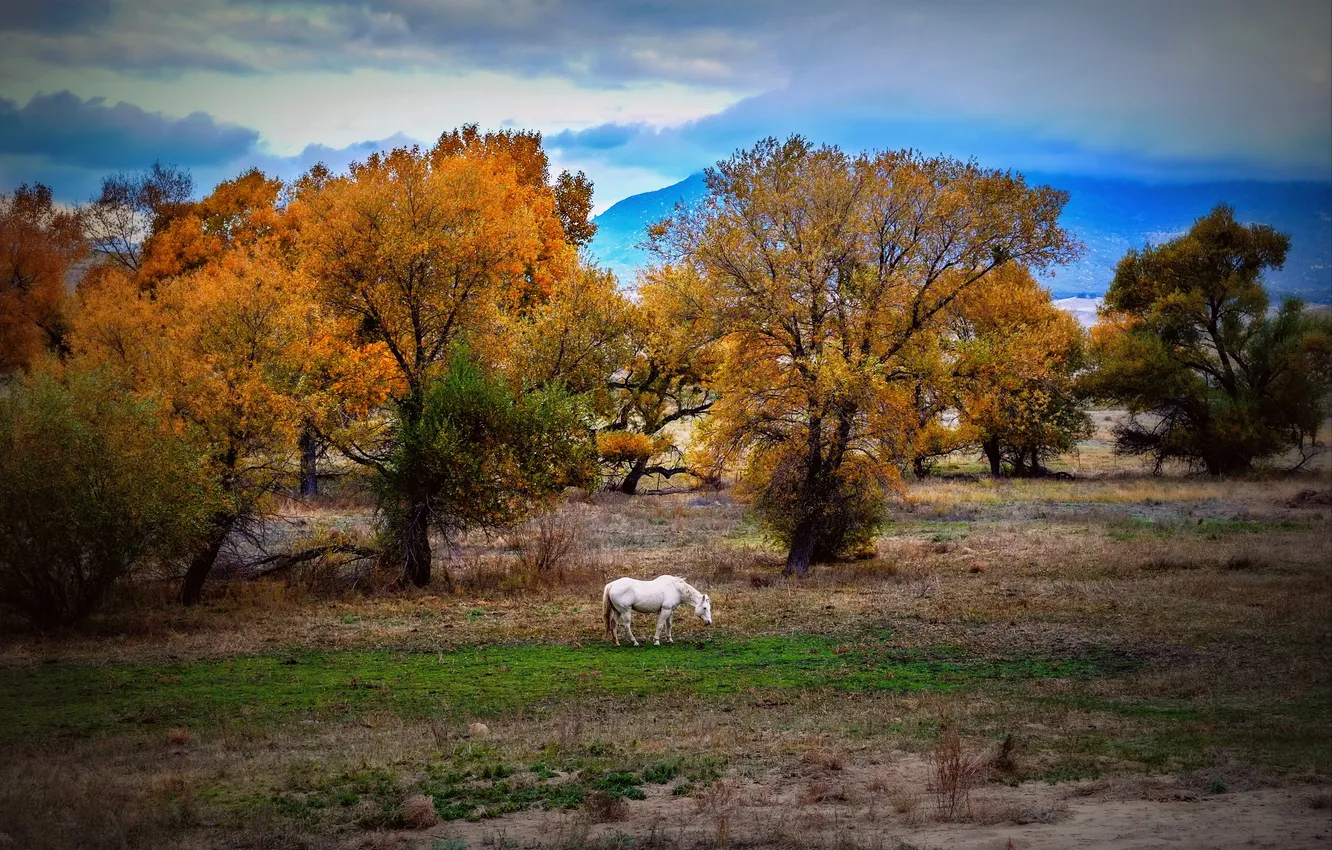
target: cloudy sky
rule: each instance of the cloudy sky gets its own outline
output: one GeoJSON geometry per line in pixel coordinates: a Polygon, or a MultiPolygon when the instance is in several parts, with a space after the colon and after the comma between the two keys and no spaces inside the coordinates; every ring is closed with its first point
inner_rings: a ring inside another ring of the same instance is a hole
{"type": "Polygon", "coordinates": [[[141,169],[156,159],[190,168],[204,188],[251,165],[290,178],[320,159],[337,168],[377,148],[433,138],[464,122],[541,130],[558,166],[585,170],[596,181],[598,209],[627,195],[672,183],[761,137],[796,132],[854,149],[914,147],[1023,170],[1156,181],[1208,179],[1332,180],[1332,5],[1326,0],[934,0],[757,0],[750,2],[543,0],[0,0],[0,190],[40,179],[69,201],[87,198],[105,172],[141,169]]]}

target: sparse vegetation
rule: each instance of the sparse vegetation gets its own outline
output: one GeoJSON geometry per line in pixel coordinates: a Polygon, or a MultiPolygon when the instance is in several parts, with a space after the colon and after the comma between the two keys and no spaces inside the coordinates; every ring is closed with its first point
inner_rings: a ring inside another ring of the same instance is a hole
{"type": "MultiPolygon", "coordinates": [[[[221,581],[216,596],[188,612],[172,605],[172,588],[139,582],[122,588],[81,633],[40,645],[15,631],[2,644],[4,832],[34,847],[76,845],[70,830],[42,831],[23,814],[75,772],[124,802],[124,820],[107,822],[73,790],[64,792],[71,819],[129,844],[157,844],[185,829],[222,841],[411,828],[408,798],[429,797],[444,834],[495,835],[542,814],[588,825],[583,847],[615,831],[644,840],[643,806],[674,800],[696,815],[697,839],[717,843],[834,835],[836,824],[876,816],[894,832],[926,831],[936,822],[1057,824],[1078,800],[1013,796],[1026,780],[1101,782],[1154,798],[1209,794],[1218,778],[1229,796],[1274,784],[1314,781],[1310,799],[1323,792],[1332,764],[1326,646],[1328,507],[1298,496],[1312,480],[1226,481],[1112,477],[1100,480],[926,481],[893,505],[872,559],[832,565],[795,591],[780,578],[781,552],[756,540],[744,506],[721,494],[634,498],[609,493],[561,506],[577,516],[581,544],[627,573],[694,572],[711,563],[718,620],[709,632],[686,618],[677,623],[677,644],[633,652],[607,645],[597,629],[594,600],[604,576],[585,566],[565,571],[565,583],[472,592],[470,571],[492,561],[520,567],[508,538],[463,537],[456,595],[437,590],[318,598],[282,582],[221,581]],[[951,763],[939,736],[943,714],[956,734],[951,763]],[[1131,785],[1163,774],[1180,776],[1179,788],[1131,785]],[[794,803],[762,803],[791,783],[794,803]],[[479,718],[486,735],[466,731],[479,718]]],[[[332,524],[367,507],[331,499],[319,516],[332,524]]]]}

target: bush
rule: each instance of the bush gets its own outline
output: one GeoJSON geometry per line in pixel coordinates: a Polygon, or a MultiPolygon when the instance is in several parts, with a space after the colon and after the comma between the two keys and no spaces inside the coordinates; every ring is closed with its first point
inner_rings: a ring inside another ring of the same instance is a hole
{"type": "MultiPolygon", "coordinates": [[[[856,554],[870,546],[886,511],[886,492],[882,483],[855,464],[847,463],[828,484],[817,524],[811,563],[827,563],[848,555],[856,554]]],[[[804,507],[802,500],[810,497],[805,491],[803,466],[796,462],[779,462],[756,492],[755,508],[767,531],[784,547],[790,547],[797,523],[804,507]]]]}
{"type": "Polygon", "coordinates": [[[387,563],[402,564],[404,580],[423,587],[431,578],[430,528],[450,540],[469,530],[510,527],[549,506],[566,487],[586,484],[595,474],[595,450],[588,438],[582,402],[556,386],[516,393],[506,382],[460,352],[453,359],[447,372],[422,387],[421,395],[399,402],[397,427],[390,456],[379,467],[375,486],[387,563]]]}
{"type": "Polygon", "coordinates": [[[44,630],[78,623],[94,612],[114,582],[139,564],[186,553],[201,530],[209,501],[199,457],[186,440],[163,427],[148,404],[130,398],[104,374],[86,372],[69,372],[63,381],[38,373],[0,393],[0,603],[44,630]]]}

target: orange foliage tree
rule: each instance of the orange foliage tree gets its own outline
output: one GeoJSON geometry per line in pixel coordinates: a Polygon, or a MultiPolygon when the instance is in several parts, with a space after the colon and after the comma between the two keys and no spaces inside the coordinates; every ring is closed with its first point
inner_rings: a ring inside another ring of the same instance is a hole
{"type": "MultiPolygon", "coordinates": [[[[429,427],[427,401],[452,399],[435,391],[464,347],[488,370],[511,358],[512,316],[547,302],[578,270],[577,254],[562,225],[556,191],[545,182],[545,160],[534,134],[480,134],[468,128],[444,135],[432,150],[398,149],[353,165],[346,176],[316,175],[297,196],[303,222],[299,248],[321,303],[355,325],[358,345],[384,354],[392,377],[382,385],[391,399],[385,414],[359,420],[349,417],[329,435],[349,458],[371,468],[382,482],[394,482],[394,492],[382,494],[381,507],[389,520],[387,551],[406,581],[422,587],[432,579],[430,528],[455,529],[442,495],[454,491],[431,470],[421,446],[405,453],[403,440],[440,436],[429,427]],[[401,465],[402,458],[419,458],[418,477],[401,465]]],[[[484,376],[469,383],[496,398],[496,391],[484,376]]]]}
{"type": "Polygon", "coordinates": [[[290,223],[276,206],[278,183],[253,172],[222,184],[204,201],[179,211],[147,240],[136,275],[113,270],[86,287],[72,340],[79,360],[111,369],[135,392],[155,400],[195,437],[206,460],[206,469],[224,498],[209,518],[203,545],[190,560],[180,597],[186,605],[198,602],[204,582],[232,531],[270,512],[272,494],[292,478],[296,465],[297,434],[309,413],[310,400],[334,366],[337,325],[313,299],[313,288],[296,264],[290,248],[290,223]]]}
{"type": "Polygon", "coordinates": [[[707,474],[688,465],[684,455],[680,427],[706,414],[717,399],[708,382],[717,360],[693,306],[700,281],[685,269],[656,269],[644,277],[639,288],[637,301],[632,304],[627,329],[627,352],[609,378],[611,418],[598,441],[604,460],[618,478],[618,490],[633,495],[644,476],[655,475],[668,479],[680,474],[707,474]]]}
{"type": "Polygon", "coordinates": [[[82,229],[82,216],[77,212],[58,209],[53,202],[50,187],[22,185],[11,194],[0,194],[0,376],[26,367],[42,351],[63,353],[67,347],[68,317],[68,280],[89,250],[82,229]]]}
{"type": "Polygon", "coordinates": [[[1074,255],[1077,245],[1057,222],[1067,194],[1045,187],[1029,187],[1019,175],[982,169],[974,164],[904,152],[881,152],[851,156],[834,147],[817,148],[796,136],[784,142],[768,139],[707,171],[708,195],[694,207],[680,210],[650,230],[653,247],[662,259],[686,267],[704,284],[693,297],[713,337],[723,342],[715,383],[719,396],[701,436],[715,463],[744,462],[743,479],[758,491],[766,522],[789,546],[785,573],[804,576],[818,549],[825,555],[856,536],[839,516],[873,514],[867,498],[892,482],[912,447],[903,435],[915,414],[902,360],[915,338],[930,332],[959,295],[1009,261],[1042,267],[1074,255]]]}
{"type": "Polygon", "coordinates": [[[597,227],[591,221],[593,185],[583,172],[562,171],[552,185],[550,179],[549,161],[542,144],[542,133],[525,130],[504,130],[481,133],[476,124],[467,124],[460,128],[442,134],[433,150],[435,156],[455,157],[460,156],[501,156],[513,164],[518,180],[529,187],[552,190],[555,203],[555,210],[567,242],[575,247],[585,246],[595,234],[597,227]]]}

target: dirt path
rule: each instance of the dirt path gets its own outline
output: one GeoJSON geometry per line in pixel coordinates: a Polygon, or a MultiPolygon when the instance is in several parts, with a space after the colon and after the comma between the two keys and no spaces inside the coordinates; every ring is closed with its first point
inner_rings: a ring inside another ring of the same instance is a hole
{"type": "Polygon", "coordinates": [[[1266,789],[1200,798],[1195,801],[1084,801],[1070,804],[1067,819],[1055,824],[1005,825],[929,829],[901,834],[899,838],[910,845],[973,850],[1060,850],[1064,848],[1097,848],[1101,850],[1147,850],[1151,848],[1179,848],[1183,850],[1220,850],[1262,848],[1281,850],[1322,850],[1332,845],[1332,810],[1310,808],[1303,792],[1287,789],[1266,789]]]}
{"type": "Polygon", "coordinates": [[[887,769],[816,770],[797,777],[767,777],[755,782],[733,780],[694,792],[691,797],[673,796],[663,787],[652,788],[646,800],[628,803],[612,823],[588,824],[584,813],[525,812],[482,823],[447,822],[422,832],[364,834],[342,845],[348,850],[383,850],[464,842],[467,848],[508,847],[630,846],[623,838],[632,837],[637,845],[664,848],[863,848],[867,850],[1066,850],[1082,848],[1101,850],[1220,850],[1262,848],[1277,850],[1322,850],[1332,845],[1332,792],[1325,786],[1300,785],[1204,795],[1165,778],[1067,784],[1026,783],[1018,787],[990,786],[971,795],[969,823],[939,824],[930,809],[933,800],[922,793],[922,764],[906,762],[887,769]]]}

